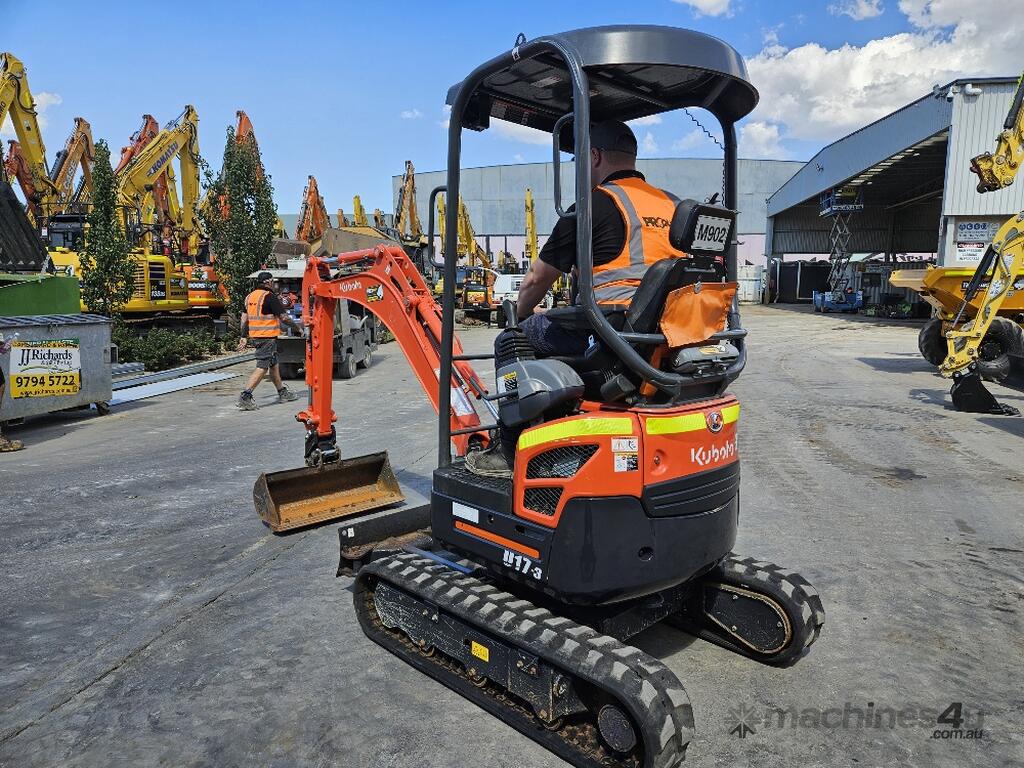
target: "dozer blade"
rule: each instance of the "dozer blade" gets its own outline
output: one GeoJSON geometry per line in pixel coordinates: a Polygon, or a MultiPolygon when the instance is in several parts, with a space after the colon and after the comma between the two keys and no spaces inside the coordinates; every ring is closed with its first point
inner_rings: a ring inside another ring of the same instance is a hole
{"type": "Polygon", "coordinates": [[[329,463],[320,468],[308,467],[261,474],[254,487],[253,496],[258,515],[276,532],[312,525],[330,520],[344,518],[403,502],[405,498],[391,467],[386,451],[329,463]]]}
{"type": "Polygon", "coordinates": [[[1016,416],[1020,415],[1019,410],[1011,406],[1000,404],[984,385],[980,375],[977,371],[973,371],[955,378],[951,390],[952,402],[957,410],[965,412],[1016,416]]]}

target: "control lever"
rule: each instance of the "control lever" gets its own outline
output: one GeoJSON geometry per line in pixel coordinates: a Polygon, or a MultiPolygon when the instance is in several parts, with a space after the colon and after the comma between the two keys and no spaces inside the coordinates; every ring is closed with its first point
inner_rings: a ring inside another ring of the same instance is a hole
{"type": "Polygon", "coordinates": [[[509,329],[514,329],[519,327],[519,323],[517,313],[517,302],[506,298],[502,303],[502,309],[504,317],[504,328],[509,329]]]}

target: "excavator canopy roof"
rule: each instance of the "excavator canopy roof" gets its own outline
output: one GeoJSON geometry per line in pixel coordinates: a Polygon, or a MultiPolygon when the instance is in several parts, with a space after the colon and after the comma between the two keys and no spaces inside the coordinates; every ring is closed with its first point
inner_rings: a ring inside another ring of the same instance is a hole
{"type": "MultiPolygon", "coordinates": [[[[670,27],[625,25],[588,28],[547,36],[577,50],[590,84],[591,120],[630,120],[685,107],[701,107],[713,112],[722,122],[735,122],[751,112],[758,102],[758,93],[750,82],[742,56],[726,42],[700,32],[670,27]]],[[[488,116],[550,132],[558,118],[572,110],[572,90],[569,70],[561,57],[547,52],[533,58],[519,57],[517,51],[491,60],[508,59],[508,65],[486,77],[476,90],[473,101],[477,104],[476,114],[466,114],[466,127],[485,128],[488,116]]],[[[449,89],[446,103],[453,105],[462,82],[449,89]]]]}

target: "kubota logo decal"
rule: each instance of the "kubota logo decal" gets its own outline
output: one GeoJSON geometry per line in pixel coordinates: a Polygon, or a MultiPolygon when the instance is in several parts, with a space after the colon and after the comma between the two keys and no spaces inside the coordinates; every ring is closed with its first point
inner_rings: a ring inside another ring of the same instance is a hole
{"type": "Polygon", "coordinates": [[[715,445],[708,447],[691,448],[691,462],[699,466],[705,466],[736,457],[737,448],[735,439],[733,438],[720,445],[715,445]]]}
{"type": "Polygon", "coordinates": [[[724,424],[724,420],[720,411],[713,411],[706,414],[706,419],[708,428],[712,433],[716,433],[720,432],[724,424]]]}

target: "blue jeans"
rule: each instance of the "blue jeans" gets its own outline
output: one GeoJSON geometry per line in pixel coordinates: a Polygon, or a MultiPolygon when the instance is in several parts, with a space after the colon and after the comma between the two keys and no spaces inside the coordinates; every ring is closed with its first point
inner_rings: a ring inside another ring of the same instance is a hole
{"type": "Polygon", "coordinates": [[[536,353],[540,357],[581,355],[588,347],[591,333],[569,329],[559,325],[542,313],[532,315],[520,322],[520,327],[536,353]]]}

